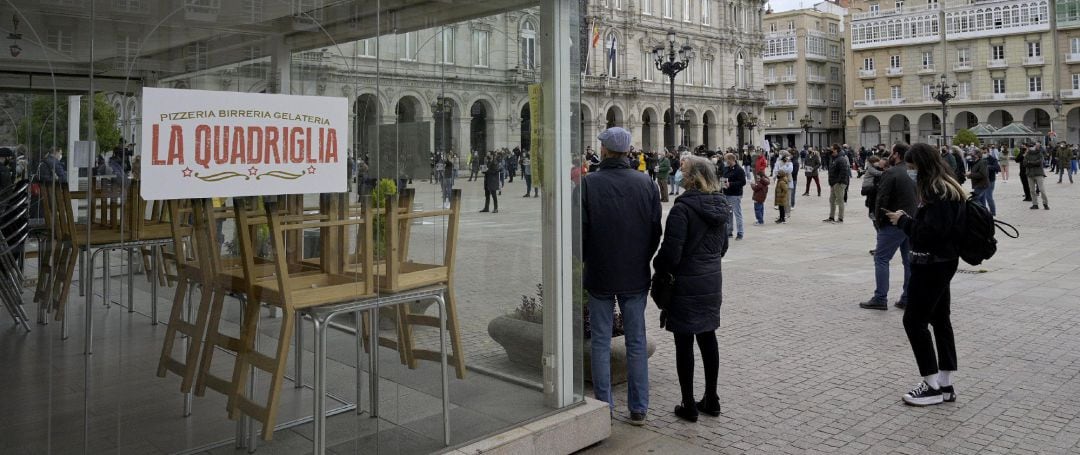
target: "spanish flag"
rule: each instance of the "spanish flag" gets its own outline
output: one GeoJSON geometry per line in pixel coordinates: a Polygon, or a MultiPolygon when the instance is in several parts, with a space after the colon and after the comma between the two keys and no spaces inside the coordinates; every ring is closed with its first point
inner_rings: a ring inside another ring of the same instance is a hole
{"type": "Polygon", "coordinates": [[[600,32],[599,32],[597,23],[594,20],[593,27],[593,33],[591,45],[592,48],[596,48],[600,39],[600,32]]]}

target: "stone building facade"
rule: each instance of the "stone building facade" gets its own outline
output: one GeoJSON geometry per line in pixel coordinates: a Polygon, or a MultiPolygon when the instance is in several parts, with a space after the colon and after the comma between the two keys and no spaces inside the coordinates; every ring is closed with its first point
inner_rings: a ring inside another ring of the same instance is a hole
{"type": "Polygon", "coordinates": [[[765,15],[763,23],[766,32],[765,39],[764,68],[767,104],[763,121],[766,137],[773,145],[784,147],[801,147],[805,145],[820,147],[843,141],[844,89],[845,74],[843,57],[845,44],[842,16],[809,8],[765,15]]]}
{"type": "Polygon", "coordinates": [[[946,138],[982,122],[998,128],[1017,121],[1044,134],[1044,140],[1079,141],[1080,99],[1072,88],[1080,88],[1080,52],[1080,12],[1075,1],[1006,0],[1002,1],[951,1],[925,0],[885,2],[866,0],[853,2],[848,65],[848,142],[863,145],[898,142],[935,142],[944,120],[946,138]],[[943,116],[942,105],[931,97],[943,74],[949,86],[956,83],[956,99],[950,101],[943,116]],[[1070,49],[1074,37],[1076,47],[1070,49]]]}
{"type": "MultiPolygon", "coordinates": [[[[352,149],[365,154],[374,134],[395,134],[387,125],[428,123],[430,147],[433,151],[487,150],[530,145],[530,116],[527,85],[538,82],[543,58],[539,51],[540,20],[536,9],[525,9],[407,33],[393,33],[292,54],[275,54],[275,42],[262,42],[224,50],[203,42],[192,43],[163,64],[135,54],[140,37],[116,34],[117,43],[101,45],[117,49],[116,67],[128,70],[126,62],[135,61],[134,69],[146,86],[276,93],[278,83],[289,86],[283,93],[348,97],[353,125],[350,134],[352,149]],[[156,80],[151,63],[184,69],[180,72],[165,72],[156,80]],[[271,79],[285,64],[292,76],[287,81],[271,79]]],[[[667,132],[674,128],[674,145],[715,149],[751,143],[760,144],[763,133],[745,126],[748,115],[763,117],[765,104],[762,64],[762,0],[584,0],[580,2],[583,45],[580,108],[583,148],[604,128],[619,125],[632,131],[637,149],[657,150],[666,144],[667,132]],[[675,30],[678,44],[689,43],[697,56],[675,82],[675,120],[669,112],[669,80],[654,67],[651,49],[665,43],[668,30],[675,30]]],[[[139,97],[114,93],[108,96],[118,114],[118,124],[127,142],[140,143],[139,97]]]]}

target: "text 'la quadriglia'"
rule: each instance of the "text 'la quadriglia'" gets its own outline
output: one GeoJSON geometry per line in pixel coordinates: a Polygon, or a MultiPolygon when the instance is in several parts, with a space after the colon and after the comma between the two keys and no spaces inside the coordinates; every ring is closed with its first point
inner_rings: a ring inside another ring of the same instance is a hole
{"type": "Polygon", "coordinates": [[[161,150],[160,124],[152,126],[152,165],[184,165],[191,161],[207,169],[214,165],[266,164],[338,163],[338,145],[336,129],[324,127],[225,126],[196,125],[193,134],[194,147],[185,147],[185,134],[192,134],[183,125],[169,125],[166,153],[162,157],[161,150]]]}

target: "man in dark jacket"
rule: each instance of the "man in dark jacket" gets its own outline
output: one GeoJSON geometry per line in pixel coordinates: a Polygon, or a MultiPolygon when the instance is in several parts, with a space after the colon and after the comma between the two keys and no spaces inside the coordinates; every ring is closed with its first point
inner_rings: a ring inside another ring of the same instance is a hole
{"type": "Polygon", "coordinates": [[[723,193],[726,200],[731,209],[735,223],[727,222],[727,235],[731,238],[733,228],[737,228],[736,233],[736,240],[742,240],[744,236],[743,221],[743,216],[741,212],[741,200],[746,182],[746,175],[742,167],[738,165],[737,159],[734,154],[727,154],[724,158],[725,165],[723,176],[723,193]]]}
{"type": "Polygon", "coordinates": [[[987,159],[982,154],[982,149],[974,149],[974,155],[976,160],[972,165],[967,175],[972,184],[973,192],[972,196],[979,201],[983,200],[983,193],[988,190],[990,185],[989,174],[989,167],[987,159]]]}
{"type": "Polygon", "coordinates": [[[1032,203],[1031,209],[1039,209],[1035,195],[1041,196],[1044,209],[1049,210],[1046,189],[1044,185],[1045,172],[1044,167],[1044,163],[1046,155],[1040,144],[1029,149],[1023,161],[1022,165],[1025,170],[1029,188],[1034,194],[1031,195],[1032,203]]]}
{"type": "Polygon", "coordinates": [[[649,403],[649,385],[644,315],[651,276],[650,261],[659,244],[661,236],[661,208],[658,191],[647,175],[631,168],[626,156],[631,144],[631,134],[623,128],[613,127],[599,134],[602,161],[596,172],[588,174],[582,181],[582,236],[584,267],[584,286],[588,292],[588,304],[591,332],[591,367],[594,392],[597,399],[609,403],[614,410],[610,381],[610,346],[614,306],[619,305],[623,320],[628,367],[628,403],[631,424],[644,425],[649,403]]]}
{"type": "Polygon", "coordinates": [[[915,182],[908,174],[904,159],[909,145],[902,143],[896,143],[888,162],[890,166],[882,175],[877,191],[877,196],[874,202],[876,234],[876,247],[874,253],[875,275],[875,288],[873,297],[868,301],[859,303],[860,308],[882,310],[888,310],[889,273],[889,264],[899,248],[904,271],[904,282],[901,297],[895,305],[899,308],[906,308],[908,293],[908,283],[910,276],[910,242],[906,234],[899,228],[891,223],[885,215],[886,212],[896,212],[915,213],[916,207],[915,182]]]}
{"type": "Polygon", "coordinates": [[[842,154],[835,147],[832,152],[832,159],[829,164],[828,179],[830,187],[830,217],[822,221],[829,223],[843,223],[845,198],[847,187],[850,181],[850,163],[846,155],[842,154]]]}

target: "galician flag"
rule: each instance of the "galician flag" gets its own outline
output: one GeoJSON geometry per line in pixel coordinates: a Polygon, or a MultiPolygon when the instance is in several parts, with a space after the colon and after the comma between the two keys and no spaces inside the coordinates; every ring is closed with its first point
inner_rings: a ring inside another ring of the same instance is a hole
{"type": "Polygon", "coordinates": [[[600,39],[600,32],[599,32],[597,23],[594,20],[593,27],[593,33],[591,45],[592,48],[596,48],[597,45],[600,39]]]}

